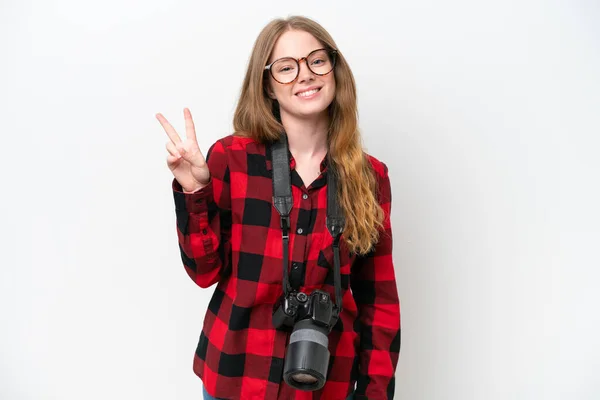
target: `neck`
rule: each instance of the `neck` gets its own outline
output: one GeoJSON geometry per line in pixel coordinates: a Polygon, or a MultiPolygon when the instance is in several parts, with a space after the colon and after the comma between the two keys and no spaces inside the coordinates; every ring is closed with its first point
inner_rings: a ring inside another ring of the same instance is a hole
{"type": "Polygon", "coordinates": [[[327,142],[329,119],[327,110],[315,118],[309,119],[299,118],[282,112],[281,120],[288,137],[288,146],[294,158],[309,159],[313,157],[322,158],[327,151],[328,147],[327,142]]]}

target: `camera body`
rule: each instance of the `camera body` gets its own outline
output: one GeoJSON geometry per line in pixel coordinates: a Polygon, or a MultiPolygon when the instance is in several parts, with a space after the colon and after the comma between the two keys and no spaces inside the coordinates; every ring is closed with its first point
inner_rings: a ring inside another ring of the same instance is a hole
{"type": "Polygon", "coordinates": [[[326,328],[329,332],[338,320],[339,312],[332,302],[330,294],[320,290],[315,290],[309,296],[303,292],[291,291],[287,296],[283,295],[280,299],[279,303],[273,313],[273,324],[276,329],[287,327],[293,328],[296,322],[305,319],[310,319],[314,324],[326,328]]]}
{"type": "Polygon", "coordinates": [[[287,348],[284,364],[283,377],[287,384],[299,390],[312,391],[321,389],[325,384],[330,355],[328,348],[328,335],[339,318],[339,308],[333,303],[329,293],[319,290],[315,290],[309,295],[302,292],[294,291],[289,292],[287,296],[283,295],[273,314],[273,324],[277,329],[284,328],[293,328],[287,348]]]}

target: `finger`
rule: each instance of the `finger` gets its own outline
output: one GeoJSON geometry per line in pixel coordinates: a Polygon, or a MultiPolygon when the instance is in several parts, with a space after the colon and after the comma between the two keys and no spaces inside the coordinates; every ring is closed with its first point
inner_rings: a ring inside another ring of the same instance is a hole
{"type": "Polygon", "coordinates": [[[170,154],[171,155],[178,158],[181,158],[181,155],[177,149],[175,144],[171,141],[170,141],[166,143],[166,148],[167,150],[170,154]]]}
{"type": "Polygon", "coordinates": [[[182,158],[198,168],[204,166],[205,162],[204,156],[197,146],[194,145],[187,140],[176,145],[176,149],[182,157],[182,158]]]}
{"type": "Polygon", "coordinates": [[[196,136],[195,127],[191,113],[189,109],[188,108],[184,108],[184,113],[186,132],[186,136],[190,141],[194,140],[195,141],[196,140],[196,136]]]}
{"type": "Polygon", "coordinates": [[[176,164],[180,159],[180,157],[177,157],[169,154],[167,157],[167,164],[170,166],[172,166],[176,164]]]}
{"type": "Polygon", "coordinates": [[[158,113],[157,112],[156,117],[159,121],[164,129],[171,140],[172,142],[176,144],[181,142],[181,139],[173,127],[166,119],[162,114],[158,113]]]}

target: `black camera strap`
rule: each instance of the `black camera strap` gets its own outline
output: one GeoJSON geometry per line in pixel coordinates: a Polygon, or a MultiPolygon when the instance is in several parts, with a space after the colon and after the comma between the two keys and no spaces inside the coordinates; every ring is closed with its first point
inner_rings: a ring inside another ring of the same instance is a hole
{"type": "MultiPolygon", "coordinates": [[[[271,156],[273,176],[273,203],[280,215],[283,241],[283,289],[286,297],[292,289],[288,279],[289,247],[290,212],[293,205],[291,183],[291,172],[289,166],[287,134],[283,133],[278,140],[271,145],[271,156]]],[[[327,179],[327,210],[326,225],[333,238],[335,304],[338,312],[342,310],[340,256],[339,251],[339,243],[345,224],[345,220],[337,199],[337,185],[338,177],[331,161],[328,166],[327,179]]]]}

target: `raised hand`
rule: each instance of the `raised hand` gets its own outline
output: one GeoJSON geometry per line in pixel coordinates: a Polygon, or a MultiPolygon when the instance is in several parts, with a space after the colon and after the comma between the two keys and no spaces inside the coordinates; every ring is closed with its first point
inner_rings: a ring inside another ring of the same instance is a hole
{"type": "Polygon", "coordinates": [[[210,180],[210,172],[205,159],[197,143],[195,128],[191,113],[188,108],[184,108],[184,113],[186,132],[186,138],[183,142],[173,127],[165,118],[162,114],[157,112],[156,117],[161,124],[170,139],[166,144],[166,148],[169,153],[167,157],[167,164],[176,179],[181,185],[185,192],[193,192],[202,188],[208,184],[210,180]]]}

